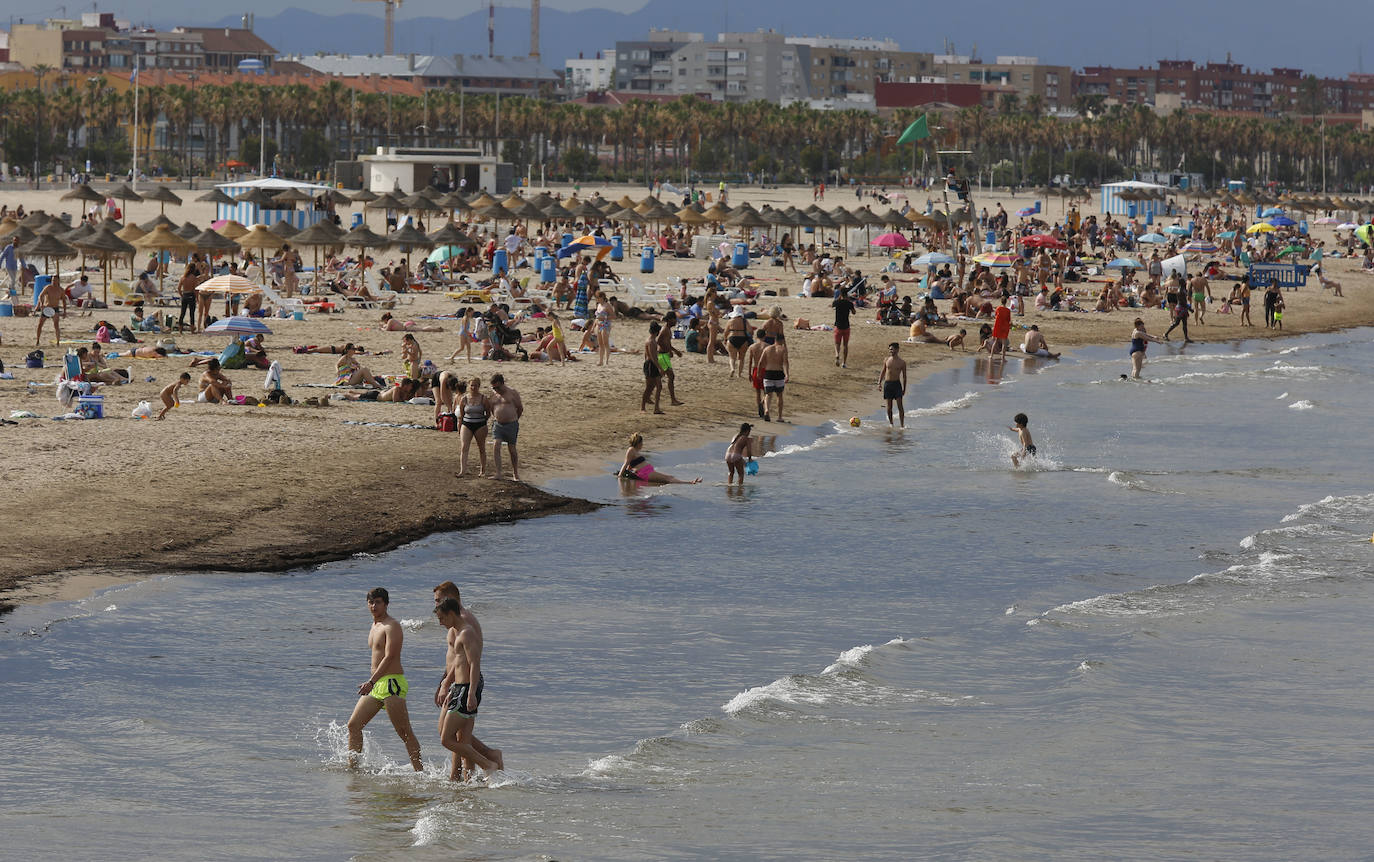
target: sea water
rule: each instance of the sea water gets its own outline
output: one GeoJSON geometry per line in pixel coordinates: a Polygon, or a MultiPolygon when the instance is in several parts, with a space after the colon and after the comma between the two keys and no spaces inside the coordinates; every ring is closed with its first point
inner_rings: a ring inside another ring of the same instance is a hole
{"type": "Polygon", "coordinates": [[[82,602],[24,607],[0,621],[0,856],[8,858],[279,859],[1364,858],[1374,837],[1370,746],[1374,501],[1367,438],[1374,421],[1371,331],[1358,330],[1271,342],[1152,347],[1144,382],[1125,382],[1126,348],[1084,350],[1058,363],[1011,358],[1004,369],[973,360],[912,387],[905,432],[877,417],[783,432],[742,490],[723,487],[725,441],[697,452],[652,453],[659,468],[703,485],[622,489],[610,475],[551,483],[552,489],[607,501],[600,511],[438,535],[390,553],[281,574],[165,577],[102,592],[82,602]],[[492,781],[455,786],[445,780],[431,696],[442,672],[443,632],[431,616],[431,586],[455,579],[487,635],[478,737],[504,751],[508,770],[492,781]],[[347,769],[345,723],[368,671],[366,590],[385,585],[404,628],[410,715],[423,744],[427,771],[414,775],[384,714],[368,727],[362,767],[347,769]],[[1014,470],[1011,416],[1026,411],[1040,455],[1014,470]]]}

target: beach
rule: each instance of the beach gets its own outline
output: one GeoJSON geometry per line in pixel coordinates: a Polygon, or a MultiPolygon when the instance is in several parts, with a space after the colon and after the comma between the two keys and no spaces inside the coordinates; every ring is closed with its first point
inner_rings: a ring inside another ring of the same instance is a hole
{"type": "MultiPolygon", "coordinates": [[[[520,445],[523,484],[457,477],[458,435],[400,426],[433,424],[432,406],[328,401],[322,407],[195,404],[188,393],[163,422],[132,419],[130,412],[187,368],[188,358],[110,360],[113,368],[131,368],[131,385],[103,388],[105,420],[78,422],[31,419],[6,427],[11,487],[22,490],[0,501],[0,518],[17,527],[0,549],[0,605],[80,597],[105,584],[185,571],[275,571],[389,549],[431,533],[552,513],[588,511],[595,504],[539,490],[540,483],[559,477],[603,474],[609,487],[630,433],[643,432],[650,452],[727,442],[742,421],[756,421],[750,384],[728,377],[729,362],[690,353],[676,361],[678,395],[687,403],[658,417],[638,411],[646,321],[617,320],[612,339],[619,350],[608,367],[597,367],[591,352],[568,364],[447,361],[458,344],[457,320],[440,318],[466,308],[440,294],[403,295],[395,317],[444,327],[444,332],[416,333],[426,357],[462,376],[501,373],[525,400],[520,445]]],[[[789,326],[800,316],[816,324],[831,322],[830,300],[798,298],[801,277],[765,266],[755,270],[764,289],[786,288],[790,296],[761,299],[756,311],[777,303],[787,316],[792,377],[787,388],[788,419],[799,426],[872,414],[881,407],[875,379],[888,342],[900,341],[914,384],[948,364],[969,359],[939,344],[905,344],[906,329],[876,325],[869,309],[856,316],[848,368],[835,367],[830,331],[794,332],[789,326]]],[[[269,319],[268,355],[283,364],[285,388],[293,399],[324,398],[335,390],[303,385],[333,383],[335,356],[292,353],[294,345],[357,343],[369,351],[363,362],[378,374],[400,374],[400,333],[380,329],[381,309],[350,309],[340,314],[309,314],[304,321],[269,319]]],[[[1304,289],[1285,293],[1284,332],[1239,326],[1239,315],[1208,314],[1206,325],[1191,327],[1194,341],[1213,342],[1327,331],[1374,323],[1374,294],[1357,261],[1326,259],[1327,274],[1344,285],[1345,297],[1334,297],[1311,280],[1304,289]]],[[[33,318],[0,320],[0,357],[15,378],[0,382],[0,419],[23,409],[47,418],[61,412],[50,385],[56,377],[59,352],[45,332],[46,368],[26,370],[22,358],[33,346],[33,318]]],[[[1054,351],[1097,345],[1119,346],[1124,373],[1133,308],[1108,314],[1039,312],[1031,308],[1015,323],[1039,326],[1054,351]]],[[[638,256],[628,253],[615,272],[649,280],[704,276],[706,261],[659,259],[653,275],[640,275],[638,256]]],[[[0,203],[55,213],[73,212],[75,202],[58,200],[64,189],[36,192],[0,185],[0,203]]],[[[810,188],[732,189],[730,204],[810,205],[810,188]]],[[[127,322],[126,309],[72,312],[63,322],[64,339],[88,339],[97,319],[127,322]]],[[[214,218],[212,205],[190,202],[167,210],[168,217],[206,227],[214,218]]],[[[1016,210],[1031,198],[974,191],[975,205],[1016,210]]],[[[261,394],[263,370],[228,371],[236,392],[261,394]]],[[[174,333],[177,345],[194,350],[219,350],[227,337],[174,333]]],[[[1154,308],[1143,313],[1150,333],[1161,334],[1168,325],[1166,312],[1154,308]]],[[[644,188],[608,186],[600,190],[606,198],[642,197],[644,188]]],[[[157,214],[157,204],[133,204],[129,216],[139,222],[157,214]]],[[[855,206],[855,196],[836,192],[822,206],[855,206]]],[[[886,259],[850,261],[872,277],[886,259]]],[[[1213,295],[1225,295],[1231,281],[1214,281],[1213,295]]],[[[1058,219],[1062,204],[1054,202],[1045,217],[1058,219]]],[[[977,323],[964,324],[975,347],[977,323]]]]}

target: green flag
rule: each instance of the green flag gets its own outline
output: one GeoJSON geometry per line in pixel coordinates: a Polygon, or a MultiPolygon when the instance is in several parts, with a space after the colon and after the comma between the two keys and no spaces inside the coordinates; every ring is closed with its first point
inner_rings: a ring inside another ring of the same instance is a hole
{"type": "Polygon", "coordinates": [[[897,141],[898,144],[914,143],[931,136],[927,126],[927,116],[923,114],[906,128],[897,141]]]}

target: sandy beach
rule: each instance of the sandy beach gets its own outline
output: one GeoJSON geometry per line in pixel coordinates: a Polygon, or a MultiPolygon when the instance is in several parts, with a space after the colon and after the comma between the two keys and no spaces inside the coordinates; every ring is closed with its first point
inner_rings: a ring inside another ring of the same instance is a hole
{"type": "MultiPolygon", "coordinates": [[[[187,368],[188,358],[110,361],[113,368],[131,368],[131,385],[103,388],[106,419],[79,423],[32,419],[5,426],[10,493],[0,503],[0,518],[13,527],[0,549],[0,610],[13,603],[82,596],[105,584],[170,572],[279,570],[390,548],[437,531],[558,512],[587,511],[593,504],[547,494],[534,486],[549,477],[600,472],[619,460],[629,433],[641,431],[651,452],[728,440],[741,421],[753,421],[753,393],[747,381],[728,378],[729,362],[689,353],[676,362],[679,395],[687,404],[656,417],[638,411],[646,321],[618,321],[612,337],[619,349],[609,367],[597,367],[593,353],[565,365],[447,361],[458,344],[457,320],[431,320],[466,308],[440,294],[405,295],[395,316],[445,327],[445,332],[416,333],[426,357],[465,376],[503,373],[527,405],[520,436],[521,473],[527,484],[457,477],[459,435],[397,426],[433,424],[432,406],[328,401],[325,407],[193,404],[193,392],[162,422],[132,419],[130,412],[187,368]]],[[[869,414],[882,407],[874,380],[888,341],[905,341],[906,330],[877,325],[869,309],[856,318],[848,368],[835,367],[830,332],[788,332],[793,374],[787,389],[788,418],[799,425],[869,414]]],[[[381,310],[350,309],[340,314],[309,314],[304,321],[269,319],[268,356],[282,361],[286,389],[294,399],[323,398],[336,390],[303,386],[333,383],[335,356],[292,353],[293,345],[358,343],[368,350],[362,361],[378,374],[399,374],[401,333],[381,330],[381,310]]],[[[1345,297],[1334,297],[1311,280],[1305,289],[1285,293],[1284,336],[1374,323],[1374,291],[1354,260],[1327,259],[1327,274],[1344,285],[1345,297]]],[[[15,379],[0,381],[0,419],[24,409],[46,418],[63,412],[52,394],[61,352],[45,331],[46,369],[25,369],[24,357],[34,346],[33,318],[0,318],[0,358],[15,379]]],[[[1121,345],[1123,372],[1134,309],[1108,314],[1036,312],[1033,308],[1015,322],[1038,325],[1055,351],[1085,345],[1121,345]]],[[[781,305],[789,321],[831,322],[830,300],[798,298],[801,277],[767,266],[755,270],[765,290],[785,287],[791,295],[760,303],[781,305]]],[[[1242,327],[1238,316],[1210,314],[1190,331],[1196,341],[1223,341],[1279,335],[1260,326],[1242,327]]],[[[942,363],[968,361],[970,353],[953,353],[943,345],[902,343],[914,385],[942,363]]],[[[76,212],[75,201],[59,201],[65,188],[37,192],[0,185],[0,203],[55,213],[76,212]]],[[[730,204],[810,205],[810,188],[733,190],[730,204]]],[[[97,319],[127,323],[127,309],[71,312],[63,322],[64,338],[87,340],[97,319]]],[[[705,261],[660,259],[651,280],[704,275],[705,261]]],[[[213,205],[189,202],[166,214],[205,227],[214,219],[213,205]]],[[[1001,192],[974,193],[976,206],[1014,210],[1031,200],[1001,192]]],[[[193,350],[221,349],[226,336],[174,334],[177,345],[193,350]]],[[[228,371],[236,392],[259,394],[263,370],[228,371]]],[[[1144,312],[1149,331],[1158,335],[1169,325],[1164,310],[1144,312]]],[[[643,197],[644,188],[608,186],[603,197],[643,197]]],[[[640,277],[638,257],[627,254],[615,271],[640,277]]],[[[158,205],[133,204],[133,221],[154,217],[158,205]]],[[[856,205],[853,193],[829,195],[825,207],[856,205]]],[[[887,261],[876,257],[851,261],[872,275],[887,261]]],[[[1231,281],[1213,281],[1213,295],[1225,295],[1231,281]]],[[[1063,210],[1057,200],[1046,215],[1055,221],[1063,210]]]]}

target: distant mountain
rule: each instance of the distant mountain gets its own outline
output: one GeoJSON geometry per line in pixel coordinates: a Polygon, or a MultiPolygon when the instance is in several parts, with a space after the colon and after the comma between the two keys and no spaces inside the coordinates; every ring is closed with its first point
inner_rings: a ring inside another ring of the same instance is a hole
{"type": "MultiPolygon", "coordinates": [[[[616,40],[643,39],[651,27],[715,34],[770,29],[790,35],[891,38],[904,49],[943,52],[947,37],[961,55],[976,51],[989,62],[999,55],[1031,55],[1045,62],[1081,67],[1085,65],[1149,66],[1161,58],[1224,62],[1229,52],[1237,63],[1254,68],[1297,67],[1316,74],[1341,77],[1361,66],[1363,28],[1334,25],[1354,12],[1348,1],[1306,0],[1297,32],[1285,24],[1294,12],[1288,0],[1249,0],[1242,9],[1231,4],[1173,0],[1115,6],[1095,0],[1063,0],[1050,6],[995,0],[972,4],[922,4],[906,9],[885,0],[851,0],[839,10],[831,0],[758,0],[752,3],[724,0],[650,0],[642,9],[627,14],[595,8],[570,13],[544,7],[541,16],[541,53],[548,67],[560,68],[566,58],[613,48],[616,40]],[[1313,28],[1322,34],[1316,38],[1293,38],[1313,28]]],[[[384,44],[381,15],[357,12],[329,15],[294,8],[256,20],[256,32],[283,53],[380,53],[384,44]]],[[[398,53],[445,54],[487,54],[487,11],[483,8],[458,18],[427,17],[401,18],[395,23],[398,53]]],[[[529,12],[524,5],[496,7],[495,52],[507,56],[525,56],[529,50],[529,12]]],[[[240,26],[238,15],[222,19],[215,26],[240,26]]],[[[401,8],[429,8],[424,0],[418,0],[401,8]]]]}

